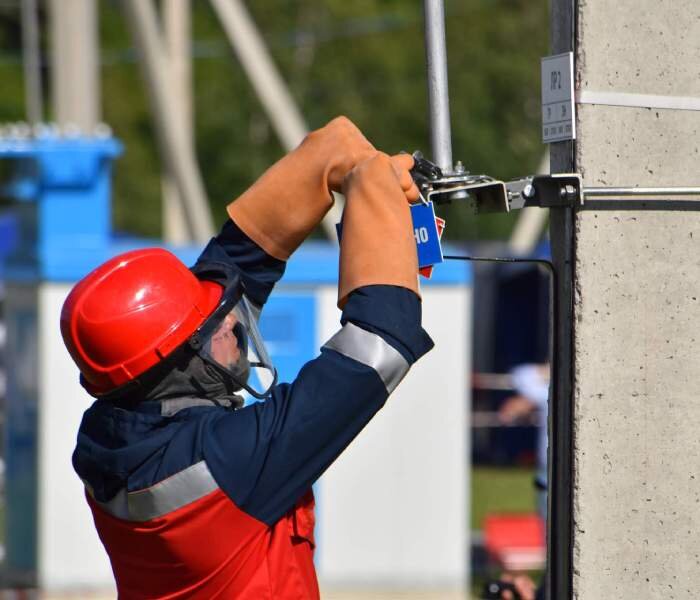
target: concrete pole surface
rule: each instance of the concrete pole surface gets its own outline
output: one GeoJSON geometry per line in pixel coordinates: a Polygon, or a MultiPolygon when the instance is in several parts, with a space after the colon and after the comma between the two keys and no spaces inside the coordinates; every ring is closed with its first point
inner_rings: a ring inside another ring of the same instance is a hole
{"type": "Polygon", "coordinates": [[[97,3],[93,0],[49,0],[51,41],[51,74],[54,120],[61,125],[75,125],[82,131],[91,133],[101,119],[98,64],[99,56],[97,25],[97,3]]]}
{"type": "MultiPolygon", "coordinates": [[[[162,14],[164,37],[168,58],[170,81],[172,92],[168,95],[174,106],[177,121],[185,142],[194,154],[193,116],[192,95],[191,22],[191,0],[165,0],[162,4],[162,14]]],[[[167,242],[175,244],[184,244],[192,241],[189,230],[183,201],[179,196],[177,185],[173,173],[165,172],[162,177],[163,206],[162,210],[163,220],[163,237],[167,242]]]]}
{"type": "MultiPolygon", "coordinates": [[[[697,204],[683,210],[669,201],[668,210],[629,198],[623,205],[608,201],[577,211],[574,224],[574,427],[573,540],[572,596],[578,600],[619,599],[684,599],[698,597],[700,574],[700,434],[700,351],[700,211],[697,204]]],[[[577,90],[700,98],[700,3],[696,0],[585,0],[577,5],[576,80],[577,90]]],[[[579,104],[574,167],[583,174],[585,186],[688,186],[700,184],[700,111],[579,104]]]]}

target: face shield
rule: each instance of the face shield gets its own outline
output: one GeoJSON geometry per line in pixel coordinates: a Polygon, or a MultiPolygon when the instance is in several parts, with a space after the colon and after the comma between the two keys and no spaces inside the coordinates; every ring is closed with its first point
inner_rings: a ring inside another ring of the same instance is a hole
{"type": "Polygon", "coordinates": [[[237,283],[225,290],[219,306],[205,322],[191,337],[189,342],[201,358],[231,379],[236,387],[246,391],[256,398],[263,399],[268,395],[277,378],[277,374],[264,344],[257,325],[258,312],[241,293],[237,283]]]}

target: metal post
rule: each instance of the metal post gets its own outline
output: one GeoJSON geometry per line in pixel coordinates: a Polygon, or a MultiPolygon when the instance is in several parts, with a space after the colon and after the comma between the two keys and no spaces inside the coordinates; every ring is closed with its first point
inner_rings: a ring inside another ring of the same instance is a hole
{"type": "Polygon", "coordinates": [[[184,206],[193,238],[202,243],[208,241],[214,230],[206,194],[199,170],[192,149],[188,146],[182,130],[178,125],[177,111],[170,97],[169,74],[169,65],[158,30],[157,17],[151,0],[122,0],[134,37],[134,41],[140,57],[151,100],[161,154],[170,172],[174,175],[180,197],[184,202],[184,206]]]}
{"type": "Polygon", "coordinates": [[[444,172],[451,173],[453,170],[447,65],[444,6],[443,0],[424,0],[425,34],[429,109],[433,162],[439,166],[444,172]]]}
{"type": "Polygon", "coordinates": [[[39,32],[36,0],[22,0],[22,32],[26,111],[28,121],[33,124],[41,122],[43,118],[43,94],[42,89],[39,32]]]}
{"type": "MultiPolygon", "coordinates": [[[[553,314],[552,351],[552,380],[550,384],[548,492],[547,543],[547,569],[545,580],[548,600],[567,600],[572,598],[573,556],[572,487],[574,477],[573,448],[573,377],[574,367],[573,332],[574,314],[573,310],[575,249],[574,242],[574,209],[567,207],[550,208],[550,233],[553,267],[556,275],[551,297],[551,306],[553,314]]],[[[576,0],[552,0],[550,9],[552,54],[573,50],[576,28],[576,0]]],[[[575,152],[573,140],[550,144],[551,173],[574,172],[575,152]]]]}

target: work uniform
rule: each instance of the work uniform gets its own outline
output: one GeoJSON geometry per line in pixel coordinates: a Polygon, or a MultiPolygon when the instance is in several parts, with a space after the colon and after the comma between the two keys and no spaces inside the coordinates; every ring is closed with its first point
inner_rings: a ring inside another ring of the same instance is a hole
{"type": "MultiPolygon", "coordinates": [[[[421,304],[417,293],[399,285],[371,284],[353,288],[343,300],[342,327],[321,349],[320,355],[306,364],[293,382],[274,386],[267,400],[239,408],[228,398],[205,397],[185,384],[177,392],[123,403],[98,399],[84,415],[72,462],[83,481],[97,530],[111,560],[120,598],[178,598],[303,599],[320,597],[313,564],[314,502],[310,487],[365,426],[413,364],[433,343],[421,326],[421,304]]],[[[193,270],[203,276],[219,263],[241,278],[247,299],[261,308],[284,271],[285,262],[268,254],[231,220],[204,250],[193,270]]]]}

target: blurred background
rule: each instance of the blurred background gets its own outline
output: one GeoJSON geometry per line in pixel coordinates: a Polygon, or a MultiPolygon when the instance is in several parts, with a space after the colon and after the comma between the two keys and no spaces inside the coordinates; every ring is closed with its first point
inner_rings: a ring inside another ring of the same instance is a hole
{"type": "MultiPolygon", "coordinates": [[[[215,230],[225,221],[225,207],[290,146],[242,64],[240,47],[228,37],[220,1],[140,1],[155,8],[161,46],[171,63],[160,105],[154,89],[158,61],[149,73],[135,3],[102,0],[0,0],[0,411],[2,444],[0,520],[1,584],[8,590],[40,588],[55,597],[78,598],[106,592],[97,577],[82,576],[75,526],[94,536],[87,507],[70,521],[68,506],[80,501],[80,483],[70,469],[70,453],[79,417],[90,401],[77,385],[77,373],[61,350],[57,322],[61,302],[71,284],[112,253],[143,244],[169,244],[190,264],[202,245],[176,214],[187,213],[187,200],[180,201],[163,113],[173,111],[177,142],[191,147],[196,172],[215,230]],[[95,157],[98,165],[75,184],[75,152],[95,157]],[[55,557],[63,554],[78,562],[72,572],[55,557]],[[71,71],[90,70],[92,80],[71,71]]],[[[402,385],[395,400],[404,407],[388,410],[318,483],[320,542],[317,559],[324,597],[423,597],[479,597],[484,582],[504,572],[530,572],[536,579],[544,567],[542,511],[543,457],[548,369],[549,275],[538,264],[451,263],[437,266],[432,280],[425,282],[424,311],[438,343],[430,361],[402,385]],[[404,523],[390,523],[379,515],[371,545],[379,555],[373,557],[351,537],[357,521],[366,523],[361,491],[388,481],[385,509],[402,504],[407,515],[404,523]]],[[[418,0],[296,1],[258,0],[245,3],[253,30],[307,130],[318,128],[340,113],[350,117],[376,147],[390,153],[420,149],[429,157],[423,6],[418,0]]],[[[547,162],[540,134],[540,57],[549,54],[547,0],[445,0],[453,153],[469,171],[506,179],[542,171],[547,162]]],[[[289,267],[280,298],[262,321],[289,379],[338,324],[334,308],[335,246],[321,227],[289,267]]],[[[548,259],[544,212],[478,215],[455,202],[439,213],[448,221],[443,238],[451,254],[548,259]]]]}

